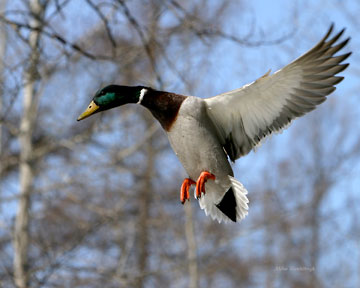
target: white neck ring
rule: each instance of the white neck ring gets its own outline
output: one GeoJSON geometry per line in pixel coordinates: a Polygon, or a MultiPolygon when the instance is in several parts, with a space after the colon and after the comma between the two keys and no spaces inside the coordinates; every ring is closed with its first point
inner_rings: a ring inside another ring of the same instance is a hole
{"type": "Polygon", "coordinates": [[[142,88],[140,92],[139,102],[138,100],[137,104],[141,104],[142,101],[144,96],[147,92],[148,90],[146,88],[142,88]]]}

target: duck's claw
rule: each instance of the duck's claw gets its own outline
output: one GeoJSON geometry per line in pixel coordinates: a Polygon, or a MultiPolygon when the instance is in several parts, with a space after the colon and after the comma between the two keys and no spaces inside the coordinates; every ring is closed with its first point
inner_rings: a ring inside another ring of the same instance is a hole
{"type": "Polygon", "coordinates": [[[191,185],[196,184],[196,182],[189,178],[185,178],[182,184],[180,194],[180,200],[183,205],[187,199],[188,201],[190,198],[189,194],[189,190],[191,186],[191,185]]]}
{"type": "Polygon", "coordinates": [[[197,199],[201,198],[201,193],[204,193],[205,196],[205,183],[206,183],[208,179],[215,180],[215,175],[207,171],[203,171],[200,175],[196,183],[196,197],[197,199]]]}

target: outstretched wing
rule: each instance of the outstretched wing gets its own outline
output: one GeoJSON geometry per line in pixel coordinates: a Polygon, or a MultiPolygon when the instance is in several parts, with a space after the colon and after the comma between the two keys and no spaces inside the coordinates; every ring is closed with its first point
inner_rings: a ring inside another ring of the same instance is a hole
{"type": "Polygon", "coordinates": [[[217,128],[223,146],[232,161],[248,153],[265,137],[284,128],[294,119],[316,108],[316,106],[326,100],[326,96],[335,90],[334,85],[342,81],[344,77],[334,76],[346,68],[350,64],[341,64],[352,52],[337,56],[333,56],[347,44],[350,38],[338,43],[344,29],[333,37],[329,39],[333,29],[333,24],[330,29],[322,40],[314,47],[306,53],[288,65],[271,75],[270,71],[256,81],[237,89],[205,100],[208,107],[208,115],[217,128]]]}

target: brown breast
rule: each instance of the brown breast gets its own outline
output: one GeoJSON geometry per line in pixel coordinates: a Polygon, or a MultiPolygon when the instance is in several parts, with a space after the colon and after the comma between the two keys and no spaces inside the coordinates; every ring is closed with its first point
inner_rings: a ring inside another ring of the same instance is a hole
{"type": "Polygon", "coordinates": [[[187,96],[180,95],[172,93],[160,91],[150,90],[144,96],[141,102],[141,104],[149,109],[155,118],[159,121],[162,126],[166,131],[170,131],[173,124],[176,120],[178,113],[182,103],[187,97],[187,96]]]}

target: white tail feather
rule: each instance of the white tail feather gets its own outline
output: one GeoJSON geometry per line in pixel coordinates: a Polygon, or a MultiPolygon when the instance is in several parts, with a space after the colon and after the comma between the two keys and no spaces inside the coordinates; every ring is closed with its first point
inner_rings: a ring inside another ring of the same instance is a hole
{"type": "MultiPolygon", "coordinates": [[[[212,181],[208,181],[206,184],[206,194],[202,196],[199,200],[199,204],[201,209],[205,210],[205,214],[213,219],[218,221],[219,223],[224,222],[231,222],[231,219],[218,209],[216,205],[220,203],[225,194],[228,190],[229,186],[225,187],[218,184],[212,181]]],[[[240,221],[245,218],[248,213],[248,205],[249,201],[246,196],[248,192],[241,183],[231,176],[228,176],[232,187],[236,202],[236,222],[240,221]]]]}
{"type": "Polygon", "coordinates": [[[247,197],[246,196],[248,192],[242,184],[233,177],[229,176],[230,182],[231,180],[233,190],[237,204],[236,211],[236,221],[240,221],[245,218],[245,217],[248,213],[248,205],[249,201],[247,197]]]}

